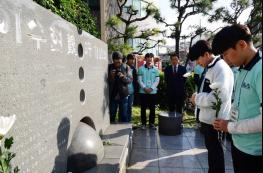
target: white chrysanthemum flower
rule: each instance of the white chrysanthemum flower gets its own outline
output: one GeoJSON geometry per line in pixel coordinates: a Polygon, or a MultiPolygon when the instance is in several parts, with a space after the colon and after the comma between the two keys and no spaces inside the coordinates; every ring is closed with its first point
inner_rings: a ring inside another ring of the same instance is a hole
{"type": "Polygon", "coordinates": [[[222,86],[221,83],[216,82],[209,85],[209,87],[213,90],[218,89],[222,86]]]}
{"type": "Polygon", "coordinates": [[[13,125],[16,119],[16,115],[15,114],[13,115],[8,117],[0,116],[0,140],[6,135],[13,125]]]}
{"type": "Polygon", "coordinates": [[[184,74],[183,77],[187,78],[191,76],[192,76],[192,72],[188,72],[184,74]]]}

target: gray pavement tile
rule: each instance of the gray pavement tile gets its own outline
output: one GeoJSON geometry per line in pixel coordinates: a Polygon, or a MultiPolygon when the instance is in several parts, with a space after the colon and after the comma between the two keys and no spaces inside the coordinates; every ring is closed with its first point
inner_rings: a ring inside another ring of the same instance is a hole
{"type": "Polygon", "coordinates": [[[184,127],[182,135],[187,137],[202,138],[203,138],[203,136],[199,129],[185,128],[184,127]]]}
{"type": "Polygon", "coordinates": [[[157,149],[140,149],[134,148],[132,151],[130,159],[130,164],[129,164],[131,168],[137,168],[152,167],[158,167],[158,160],[157,149]]]}
{"type": "Polygon", "coordinates": [[[206,173],[203,169],[199,169],[183,168],[161,168],[160,171],[160,173],[206,173]]]}
{"type": "Polygon", "coordinates": [[[116,172],[118,169],[118,165],[119,159],[103,159],[101,163],[96,167],[82,173],[97,173],[112,172],[116,172]]]}
{"type": "Polygon", "coordinates": [[[195,156],[198,158],[198,159],[200,163],[202,168],[206,168],[207,170],[208,166],[208,153],[206,152],[207,153],[202,153],[195,156]]]}
{"type": "Polygon", "coordinates": [[[231,152],[231,142],[226,140],[223,142],[223,145],[224,149],[230,152],[231,152]]]}
{"type": "Polygon", "coordinates": [[[104,150],[105,150],[105,154],[104,158],[109,159],[117,159],[121,158],[122,152],[123,154],[123,148],[124,150],[123,146],[106,146],[104,150]]]}
{"type": "Polygon", "coordinates": [[[147,128],[146,130],[141,130],[140,128],[133,131],[133,137],[150,137],[155,138],[153,137],[157,138],[158,134],[157,130],[151,130],[147,128]]]}
{"type": "MultiPolygon", "coordinates": [[[[208,153],[206,152],[207,153],[202,153],[195,156],[197,156],[199,161],[201,164],[202,168],[204,168],[208,169],[208,153]]],[[[226,152],[225,155],[225,169],[233,170],[231,169],[233,169],[233,165],[231,155],[229,152],[226,152]]]]}
{"type": "Polygon", "coordinates": [[[109,142],[112,144],[110,145],[121,146],[127,145],[127,144],[129,141],[129,136],[127,135],[123,136],[114,138],[111,138],[103,137],[103,141],[109,142]]]}
{"type": "Polygon", "coordinates": [[[197,138],[191,137],[187,137],[188,140],[191,146],[191,148],[198,148],[205,149],[206,147],[205,146],[205,142],[203,138],[197,138]]]}
{"type": "Polygon", "coordinates": [[[224,155],[225,159],[225,168],[228,169],[233,169],[233,162],[231,153],[227,151],[226,150],[224,155]]]}
{"type": "Polygon", "coordinates": [[[133,148],[141,148],[156,149],[157,147],[157,139],[155,137],[147,136],[141,137],[143,136],[137,136],[133,138],[133,148]]]}
{"type": "Polygon", "coordinates": [[[191,146],[187,138],[188,137],[176,136],[160,136],[157,141],[158,145],[158,148],[163,149],[169,149],[173,150],[180,149],[190,149],[191,147],[191,146]]]}
{"type": "Polygon", "coordinates": [[[198,160],[195,156],[195,153],[191,150],[164,150],[162,149],[158,151],[159,157],[159,164],[160,168],[201,168],[201,166],[198,160]]]}
{"type": "MultiPolygon", "coordinates": [[[[138,130],[134,131],[133,142],[133,146],[134,148],[131,155],[130,168],[128,169],[128,173],[192,173],[207,173],[208,171],[207,151],[204,142],[203,136],[199,130],[191,129],[184,129],[182,134],[177,136],[167,136],[159,135],[157,131],[153,131],[148,129],[146,131],[138,130]],[[159,171],[159,166],[160,168],[160,172],[159,171]]],[[[229,151],[231,150],[231,146],[230,142],[226,141],[224,143],[225,159],[226,173],[234,173],[233,170],[231,153],[229,151]]]]}
{"type": "Polygon", "coordinates": [[[146,167],[144,168],[139,169],[133,168],[129,168],[127,171],[127,173],[159,173],[159,168],[157,167],[146,167]]]}

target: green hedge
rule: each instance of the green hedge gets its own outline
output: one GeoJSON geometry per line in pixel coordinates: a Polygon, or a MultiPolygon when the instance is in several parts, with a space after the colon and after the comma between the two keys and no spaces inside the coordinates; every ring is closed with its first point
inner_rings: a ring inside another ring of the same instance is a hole
{"type": "Polygon", "coordinates": [[[164,110],[168,110],[168,106],[167,95],[166,91],[167,89],[166,83],[164,77],[164,72],[160,72],[160,82],[158,86],[157,100],[157,104],[160,109],[164,110]]]}
{"type": "Polygon", "coordinates": [[[95,19],[92,15],[89,8],[87,3],[83,0],[32,0],[44,7],[51,10],[53,12],[57,14],[66,20],[70,22],[75,25],[76,25],[76,27],[85,31],[93,35],[98,38],[100,37],[100,34],[96,25],[95,19]]]}

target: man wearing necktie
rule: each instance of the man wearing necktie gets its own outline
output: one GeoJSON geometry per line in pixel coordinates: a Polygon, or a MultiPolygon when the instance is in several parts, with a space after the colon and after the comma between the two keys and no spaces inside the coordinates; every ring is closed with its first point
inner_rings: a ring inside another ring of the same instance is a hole
{"type": "Polygon", "coordinates": [[[179,59],[177,55],[175,54],[170,55],[171,65],[167,67],[166,68],[164,73],[167,86],[168,105],[170,113],[175,111],[181,113],[183,108],[185,97],[185,86],[186,78],[183,77],[183,76],[186,72],[186,68],[183,66],[179,65],[179,59]]]}

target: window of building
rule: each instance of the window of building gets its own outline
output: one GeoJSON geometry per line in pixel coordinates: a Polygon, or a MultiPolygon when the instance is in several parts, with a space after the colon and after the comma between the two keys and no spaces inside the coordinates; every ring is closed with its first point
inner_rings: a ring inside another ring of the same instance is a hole
{"type": "Polygon", "coordinates": [[[126,12],[128,12],[128,8],[129,6],[133,6],[137,11],[138,9],[138,15],[141,16],[141,0],[128,0],[124,8],[124,12],[128,13],[126,12]]]}

